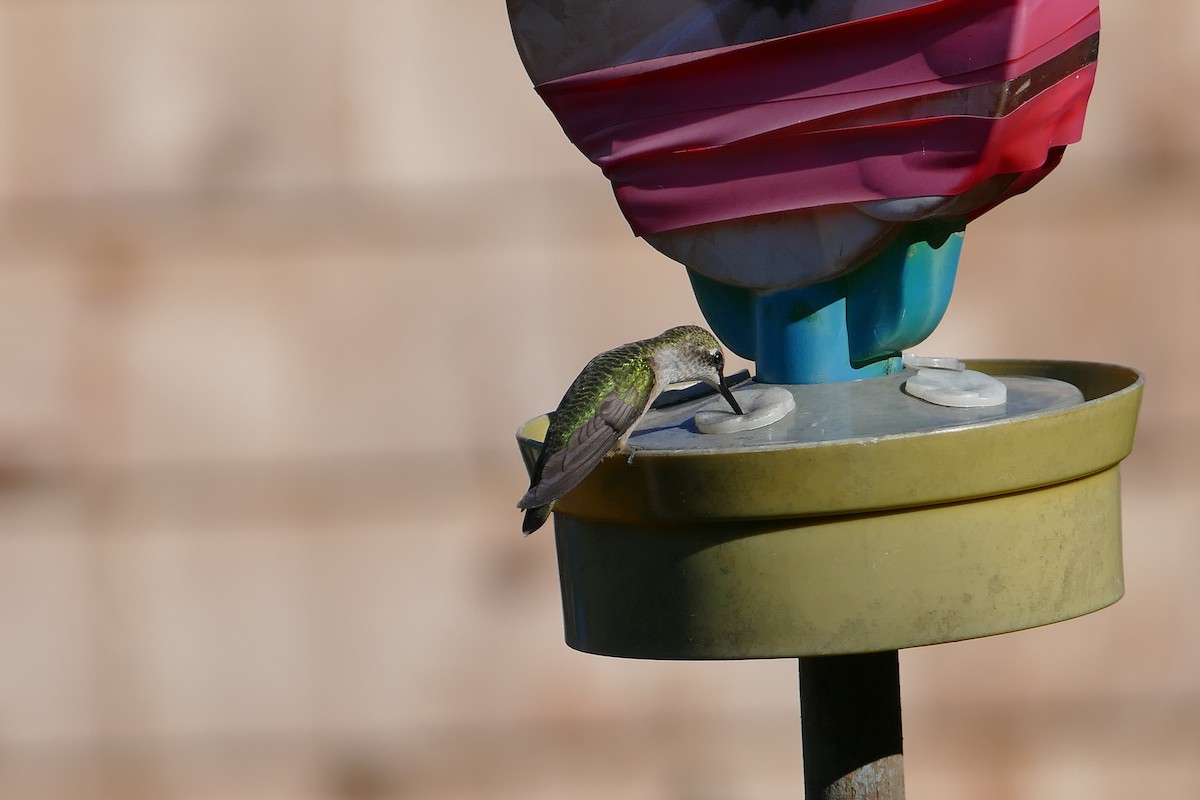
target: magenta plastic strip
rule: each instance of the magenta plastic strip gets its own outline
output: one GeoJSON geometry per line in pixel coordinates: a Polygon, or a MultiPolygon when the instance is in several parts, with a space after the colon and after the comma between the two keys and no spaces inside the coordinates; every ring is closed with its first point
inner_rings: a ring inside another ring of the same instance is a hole
{"type": "Polygon", "coordinates": [[[640,235],[747,216],[838,203],[913,196],[957,194],[1001,172],[1046,172],[1058,161],[1054,149],[1078,140],[1094,76],[1092,63],[999,118],[946,116],[844,127],[847,115],[919,98],[1010,81],[1063,54],[1099,32],[1098,0],[938,0],[908,10],[776,39],[612,67],[545,83],[537,88],[576,145],[604,170],[634,231],[640,235]]]}
{"type": "Polygon", "coordinates": [[[1053,148],[1077,142],[1082,131],[1085,104],[1094,79],[1094,64],[1049,89],[1003,118],[947,117],[786,136],[764,137],[696,154],[680,153],[634,162],[612,172],[615,194],[638,236],[704,223],[824,205],[906,197],[957,195],[996,175],[1042,169],[1053,148]],[[719,185],[706,176],[721,174],[719,185]]]}

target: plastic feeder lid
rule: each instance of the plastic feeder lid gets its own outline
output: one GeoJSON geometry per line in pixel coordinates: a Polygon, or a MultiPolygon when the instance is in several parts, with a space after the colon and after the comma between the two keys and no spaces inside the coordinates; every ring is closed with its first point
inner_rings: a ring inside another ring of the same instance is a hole
{"type": "MultiPolygon", "coordinates": [[[[746,433],[706,435],[691,431],[690,408],[678,407],[646,420],[629,442],[638,448],[633,460],[610,458],[556,506],[556,533],[568,644],[580,650],[609,655],[673,659],[777,657],[867,652],[972,638],[1065,620],[1111,604],[1122,595],[1118,463],[1130,452],[1142,385],[1138,372],[1118,366],[1069,362],[968,362],[968,367],[1002,378],[1009,393],[1004,407],[958,409],[933,406],[901,391],[902,375],[856,383],[792,387],[798,408],[777,424],[746,433]]],[[[534,455],[537,442],[525,438],[521,446],[534,455]]]]}

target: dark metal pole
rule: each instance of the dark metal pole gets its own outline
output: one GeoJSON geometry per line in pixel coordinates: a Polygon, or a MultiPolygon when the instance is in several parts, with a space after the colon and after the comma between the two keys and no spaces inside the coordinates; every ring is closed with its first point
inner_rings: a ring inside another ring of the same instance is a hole
{"type": "Polygon", "coordinates": [[[904,800],[902,735],[898,651],[842,656],[802,657],[799,662],[805,793],[806,800],[904,800]]]}

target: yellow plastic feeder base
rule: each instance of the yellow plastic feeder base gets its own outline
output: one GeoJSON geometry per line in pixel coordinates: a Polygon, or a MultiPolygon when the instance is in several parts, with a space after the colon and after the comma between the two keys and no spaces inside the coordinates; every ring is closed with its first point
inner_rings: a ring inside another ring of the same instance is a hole
{"type": "MultiPolygon", "coordinates": [[[[1123,595],[1118,463],[1131,451],[1143,380],[1136,370],[1111,365],[1068,362],[981,361],[967,364],[1010,384],[1007,409],[935,409],[901,390],[908,373],[853,383],[790,387],[798,404],[790,419],[749,436],[699,435],[686,422],[703,400],[647,417],[631,440],[636,456],[610,458],[557,504],[555,525],[567,644],[576,649],[602,655],[664,659],[733,659],[865,653],[968,639],[1066,620],[1108,606],[1123,595]],[[1049,410],[1022,409],[1023,387],[1060,386],[1075,394],[1071,403],[1048,402],[1049,410]]],[[[528,463],[535,458],[547,420],[542,416],[523,426],[517,436],[528,463]]]]}

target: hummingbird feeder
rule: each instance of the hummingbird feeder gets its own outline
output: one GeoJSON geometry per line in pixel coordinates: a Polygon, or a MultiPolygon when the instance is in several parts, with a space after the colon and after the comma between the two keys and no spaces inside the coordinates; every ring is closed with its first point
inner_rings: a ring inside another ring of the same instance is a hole
{"type": "MultiPolygon", "coordinates": [[[[570,138],[605,174],[634,233],[686,268],[703,315],[726,347],[755,362],[755,382],[733,389],[739,398],[773,384],[796,408],[754,430],[703,433],[696,416],[712,398],[668,402],[649,413],[629,440],[636,459],[610,458],[554,506],[555,528],[567,644],[600,655],[663,659],[799,658],[806,794],[812,798],[903,797],[898,649],[1014,631],[1072,618],[1114,603],[1123,593],[1118,471],[1132,444],[1143,380],[1138,371],[1114,365],[1047,361],[905,362],[902,354],[932,333],[950,301],[966,223],[1044,179],[1079,138],[1095,74],[1100,26],[1098,0],[507,0],[517,49],[536,89],[570,138]]],[[[543,415],[517,431],[526,464],[533,465],[548,421],[543,415]]]]}

